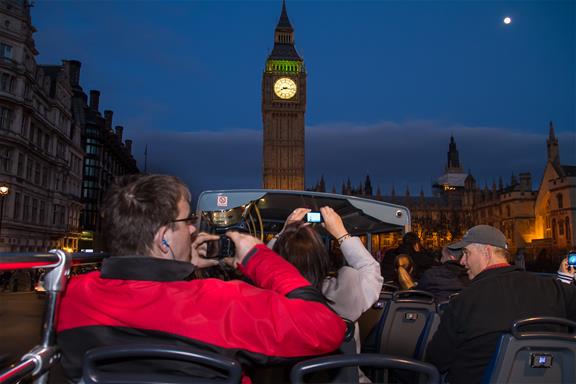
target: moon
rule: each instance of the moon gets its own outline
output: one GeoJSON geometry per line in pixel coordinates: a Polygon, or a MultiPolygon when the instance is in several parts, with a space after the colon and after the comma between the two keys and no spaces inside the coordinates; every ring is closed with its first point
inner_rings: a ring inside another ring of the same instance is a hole
{"type": "Polygon", "coordinates": [[[505,17],[503,20],[504,24],[508,25],[509,24],[513,21],[512,20],[510,17],[505,17]]]}

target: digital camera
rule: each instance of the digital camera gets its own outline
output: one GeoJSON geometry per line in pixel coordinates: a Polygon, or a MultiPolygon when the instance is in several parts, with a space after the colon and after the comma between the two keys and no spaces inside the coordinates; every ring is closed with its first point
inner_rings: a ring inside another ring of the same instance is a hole
{"type": "Polygon", "coordinates": [[[320,212],[318,211],[311,211],[313,212],[308,212],[306,215],[306,222],[311,223],[321,223],[322,221],[322,217],[320,212]]]}
{"type": "Polygon", "coordinates": [[[228,236],[224,235],[220,235],[219,239],[207,242],[207,251],[206,258],[213,258],[220,259],[228,257],[234,257],[235,253],[235,247],[234,243],[228,236]]]}

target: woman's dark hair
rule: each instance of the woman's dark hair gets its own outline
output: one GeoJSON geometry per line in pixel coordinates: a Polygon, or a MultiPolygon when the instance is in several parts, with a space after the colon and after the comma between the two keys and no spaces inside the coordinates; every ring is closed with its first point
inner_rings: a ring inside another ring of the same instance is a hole
{"type": "Polygon", "coordinates": [[[304,277],[317,289],[321,290],[323,281],[327,277],[330,270],[330,257],[325,247],[319,234],[313,227],[302,222],[288,224],[273,246],[273,250],[297,268],[304,277]]]}

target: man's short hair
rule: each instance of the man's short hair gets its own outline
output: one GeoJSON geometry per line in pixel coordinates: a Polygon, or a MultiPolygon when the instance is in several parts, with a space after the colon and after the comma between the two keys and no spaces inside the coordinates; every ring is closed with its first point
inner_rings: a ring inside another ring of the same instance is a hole
{"type": "Polygon", "coordinates": [[[102,222],[108,246],[108,251],[114,255],[149,255],[155,235],[159,228],[166,225],[174,225],[170,222],[176,219],[178,214],[178,204],[182,197],[189,201],[190,192],[183,182],[176,177],[165,175],[149,175],[137,174],[120,177],[116,179],[107,195],[102,212],[103,216],[102,222]]]}

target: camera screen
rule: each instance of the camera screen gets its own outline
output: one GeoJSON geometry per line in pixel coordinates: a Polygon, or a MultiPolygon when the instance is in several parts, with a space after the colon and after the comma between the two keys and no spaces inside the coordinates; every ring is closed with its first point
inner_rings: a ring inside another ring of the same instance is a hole
{"type": "Polygon", "coordinates": [[[321,212],[308,212],[306,218],[307,222],[312,223],[318,223],[322,222],[321,212]]]}
{"type": "Polygon", "coordinates": [[[568,256],[568,265],[572,266],[576,266],[576,253],[570,253],[568,256]]]}

